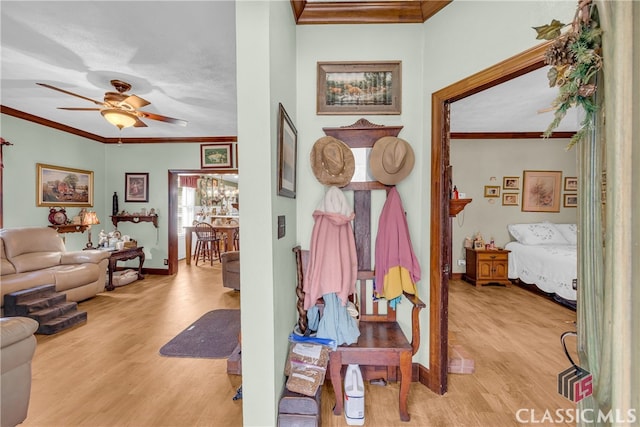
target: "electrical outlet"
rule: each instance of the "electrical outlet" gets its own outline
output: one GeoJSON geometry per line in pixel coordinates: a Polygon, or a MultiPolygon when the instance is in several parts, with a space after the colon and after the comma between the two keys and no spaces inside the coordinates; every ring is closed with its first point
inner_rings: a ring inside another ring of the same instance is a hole
{"type": "Polygon", "coordinates": [[[466,264],[466,260],[462,259],[458,259],[458,261],[457,261],[459,266],[465,266],[466,264]]]}
{"type": "Polygon", "coordinates": [[[168,265],[169,261],[168,263],[168,259],[164,259],[164,265],[168,265]]]}

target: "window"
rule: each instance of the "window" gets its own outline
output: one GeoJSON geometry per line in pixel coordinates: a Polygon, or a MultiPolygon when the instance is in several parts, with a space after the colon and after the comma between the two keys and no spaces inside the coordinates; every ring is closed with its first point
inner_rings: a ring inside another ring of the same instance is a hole
{"type": "Polygon", "coordinates": [[[178,187],[178,201],[177,224],[178,229],[177,232],[179,236],[183,236],[186,233],[183,227],[192,225],[195,215],[195,188],[183,187],[178,187]]]}

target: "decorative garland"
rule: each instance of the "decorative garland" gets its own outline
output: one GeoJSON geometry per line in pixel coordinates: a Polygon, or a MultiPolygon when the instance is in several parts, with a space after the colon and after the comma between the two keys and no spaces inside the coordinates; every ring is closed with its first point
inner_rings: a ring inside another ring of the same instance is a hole
{"type": "Polygon", "coordinates": [[[554,40],[545,53],[545,63],[552,66],[547,74],[550,87],[558,86],[560,92],[552,104],[555,110],[554,118],[543,135],[547,139],[557,127],[571,107],[581,106],[585,112],[585,116],[581,123],[581,127],[571,139],[567,148],[568,150],[579,141],[592,129],[597,108],[595,97],[596,86],[593,82],[593,78],[603,65],[601,54],[601,37],[602,31],[597,22],[591,18],[591,0],[580,0],[574,19],[571,24],[564,24],[554,19],[550,24],[538,27],[533,27],[537,33],[537,39],[554,40]],[[561,30],[570,25],[570,29],[563,34],[561,30]]]}

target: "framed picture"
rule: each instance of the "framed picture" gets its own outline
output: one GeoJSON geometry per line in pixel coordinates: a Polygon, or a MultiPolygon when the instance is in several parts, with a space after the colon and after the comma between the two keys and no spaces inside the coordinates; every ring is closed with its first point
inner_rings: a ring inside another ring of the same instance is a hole
{"type": "Polygon", "coordinates": [[[479,241],[474,241],[474,245],[473,246],[474,250],[484,250],[485,248],[485,246],[484,241],[483,241],[477,240],[479,241]]]}
{"type": "Polygon", "coordinates": [[[506,190],[519,190],[520,188],[520,177],[506,176],[504,177],[503,178],[503,183],[502,188],[506,190]]]}
{"type": "Polygon", "coordinates": [[[519,204],[519,193],[503,193],[502,198],[502,205],[505,206],[518,206],[519,204]]]}
{"type": "Polygon", "coordinates": [[[233,168],[233,152],[231,143],[218,143],[216,144],[201,144],[200,148],[201,166],[202,169],[214,169],[221,168],[226,169],[233,168]]]}
{"type": "Polygon", "coordinates": [[[292,198],[296,198],[297,139],[297,133],[296,129],[282,104],[279,104],[278,125],[278,195],[292,198]]]}
{"type": "Polygon", "coordinates": [[[388,62],[317,62],[317,115],[362,114],[401,114],[401,61],[390,61],[388,62]]]}
{"type": "Polygon", "coordinates": [[[577,194],[564,194],[564,201],[563,206],[566,207],[577,207],[577,194]]]}
{"type": "Polygon", "coordinates": [[[564,180],[564,190],[567,191],[577,191],[578,187],[578,182],[577,177],[565,177],[564,180]]]}
{"type": "Polygon", "coordinates": [[[523,172],[523,182],[522,211],[529,212],[559,212],[561,194],[560,194],[562,175],[562,171],[541,171],[527,170],[523,172]]]}
{"type": "Polygon", "coordinates": [[[498,186],[484,186],[484,197],[499,197],[500,195],[500,187],[498,186]]]}
{"type": "Polygon", "coordinates": [[[36,163],[36,206],[41,207],[51,207],[55,206],[64,207],[92,207],[94,195],[94,175],[93,171],[83,170],[72,168],[36,163]]]}
{"type": "Polygon", "coordinates": [[[125,173],[125,202],[149,202],[149,173],[125,173]]]}

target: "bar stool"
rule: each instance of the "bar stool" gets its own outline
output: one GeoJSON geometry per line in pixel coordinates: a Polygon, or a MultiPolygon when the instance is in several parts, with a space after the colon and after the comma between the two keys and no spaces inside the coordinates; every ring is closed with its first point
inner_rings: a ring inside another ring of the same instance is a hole
{"type": "Polygon", "coordinates": [[[240,250],[239,243],[239,229],[236,229],[234,232],[233,237],[233,242],[235,252],[240,250]]]}
{"type": "Polygon", "coordinates": [[[196,267],[200,260],[205,261],[209,260],[212,266],[214,259],[220,259],[220,241],[215,231],[214,227],[207,223],[203,222],[198,222],[195,227],[195,231],[197,239],[194,258],[196,267]]]}

